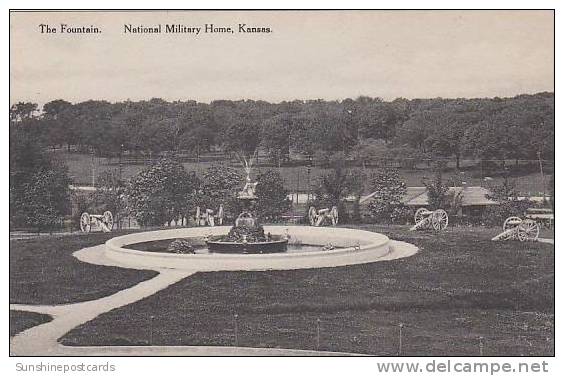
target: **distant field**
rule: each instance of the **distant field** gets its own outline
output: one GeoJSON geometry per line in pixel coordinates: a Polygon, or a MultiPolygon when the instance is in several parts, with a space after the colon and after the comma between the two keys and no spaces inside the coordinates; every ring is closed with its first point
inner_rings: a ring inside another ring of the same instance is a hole
{"type": "MultiPolygon", "coordinates": [[[[94,158],[90,155],[86,154],[68,153],[60,151],[56,153],[67,166],[75,185],[92,185],[93,178],[105,171],[119,171],[118,159],[94,158]]],[[[287,189],[293,192],[297,191],[308,192],[308,180],[312,185],[318,177],[326,173],[330,170],[319,167],[312,167],[308,176],[307,167],[259,167],[255,168],[255,173],[265,169],[278,169],[285,180],[287,189]]],[[[522,194],[531,195],[542,195],[543,187],[542,178],[540,172],[535,172],[514,177],[517,188],[522,194]]],[[[400,169],[400,173],[407,186],[422,186],[421,180],[424,176],[430,177],[432,173],[430,169],[420,166],[415,170],[400,169]]],[[[479,186],[484,182],[479,169],[466,163],[462,165],[465,170],[465,180],[468,186],[479,186]]],[[[147,166],[140,164],[122,164],[122,178],[129,179],[147,166]]],[[[201,172],[218,162],[189,162],[183,164],[187,170],[201,172]]],[[[454,174],[453,168],[443,174],[446,180],[454,174]]],[[[377,170],[377,168],[366,168],[364,172],[368,175],[377,170]]],[[[239,169],[243,174],[243,168],[232,162],[225,163],[239,169]]],[[[494,175],[493,182],[500,182],[502,178],[494,175]]],[[[548,186],[550,177],[546,176],[545,181],[548,186]]]]}

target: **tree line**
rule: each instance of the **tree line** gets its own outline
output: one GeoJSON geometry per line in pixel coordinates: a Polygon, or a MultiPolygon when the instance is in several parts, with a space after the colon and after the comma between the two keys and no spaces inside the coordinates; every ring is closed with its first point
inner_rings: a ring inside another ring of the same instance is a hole
{"type": "MultiPolygon", "coordinates": [[[[74,104],[63,100],[50,101],[39,112],[37,104],[26,102],[15,103],[10,109],[10,224],[16,226],[46,227],[70,213],[70,179],[63,163],[46,152],[47,147],[66,147],[73,150],[93,152],[101,156],[112,156],[126,152],[136,154],[174,157],[176,152],[205,153],[215,147],[248,158],[260,148],[279,163],[293,152],[331,161],[333,165],[343,165],[321,179],[315,190],[316,203],[336,205],[347,195],[359,196],[364,178],[353,171],[342,168],[347,159],[366,160],[397,157],[418,160],[425,157],[471,157],[484,160],[495,159],[554,159],[554,93],[539,93],[508,98],[454,99],[397,99],[389,102],[376,98],[362,97],[340,101],[319,100],[283,102],[274,104],[263,101],[215,101],[209,104],[186,101],[167,102],[161,99],[133,102],[88,101],[74,104]]],[[[202,177],[188,175],[179,165],[156,165],[139,174],[127,184],[114,177],[108,177],[102,201],[108,206],[108,197],[115,196],[114,209],[120,213],[124,202],[119,198],[124,192],[129,199],[129,209],[140,221],[147,224],[162,223],[185,213],[195,203],[205,206],[228,200],[240,179],[232,173],[231,186],[216,176],[228,174],[211,170],[202,177]],[[197,199],[189,202],[184,188],[196,195],[197,199]],[[154,185],[146,183],[155,176],[161,176],[154,185]],[[155,196],[167,200],[166,204],[155,201],[155,196]],[[177,188],[163,191],[163,185],[177,188]]],[[[279,206],[276,213],[262,213],[266,217],[277,217],[288,205],[280,176],[272,172],[262,177],[267,187],[277,182],[276,200],[264,197],[272,203],[263,207],[279,206]]],[[[400,193],[402,184],[388,184],[397,179],[383,175],[373,186],[393,186],[400,193]]],[[[383,211],[393,217],[402,217],[404,213],[374,206],[372,211],[377,214],[383,211]]],[[[351,215],[356,221],[360,215],[357,202],[351,215]]]]}
{"type": "Polygon", "coordinates": [[[532,95],[520,95],[509,98],[406,99],[400,98],[390,101],[363,96],[339,101],[311,100],[304,101],[298,100],[275,103],[250,100],[217,100],[208,104],[194,101],[178,101],[170,102],[156,98],[146,101],[126,101],[114,103],[98,100],[91,100],[74,104],[61,99],[46,103],[40,111],[36,103],[18,102],[10,108],[10,125],[31,133],[48,147],[62,147],[87,152],[93,152],[100,156],[116,156],[125,152],[140,155],[160,155],[181,152],[187,152],[196,156],[216,148],[251,155],[260,147],[277,163],[285,162],[291,152],[322,159],[335,154],[359,160],[395,157],[419,159],[443,157],[508,160],[509,159],[554,159],[554,93],[545,92],[532,95]]]}
{"type": "MultiPolygon", "coordinates": [[[[220,204],[224,207],[227,221],[235,218],[241,209],[237,194],[241,189],[244,179],[238,170],[224,165],[213,165],[198,174],[187,170],[177,160],[163,158],[139,172],[129,180],[123,181],[118,171],[107,171],[101,174],[97,191],[87,195],[70,191],[71,180],[63,163],[58,160],[55,153],[48,153],[41,143],[30,134],[18,128],[10,133],[10,228],[52,229],[71,214],[71,220],[78,229],[79,214],[85,211],[99,213],[110,209],[118,220],[124,216],[133,216],[141,226],[161,226],[172,221],[184,223],[187,218],[193,217],[196,207],[217,211],[220,204]],[[71,213],[71,202],[76,210],[71,213]]],[[[403,224],[410,221],[413,216],[412,210],[402,203],[407,187],[396,169],[384,168],[367,175],[359,168],[347,168],[343,160],[332,162],[332,169],[314,182],[314,194],[310,204],[320,208],[337,206],[343,223],[373,222],[394,223],[403,224]],[[359,204],[365,182],[374,196],[363,212],[359,204]]],[[[270,169],[261,171],[256,177],[257,215],[268,222],[278,222],[291,209],[291,202],[279,170],[270,169]]],[[[478,221],[493,224],[499,223],[501,218],[521,213],[533,203],[517,199],[520,195],[506,173],[503,184],[491,187],[492,198],[502,205],[489,207],[478,221]]],[[[453,214],[457,213],[461,198],[449,192],[449,187],[461,185],[461,176],[452,176],[447,183],[441,179],[441,169],[437,167],[434,178],[422,182],[428,190],[430,208],[442,208],[453,214]]],[[[552,176],[550,202],[554,208],[554,181],[552,176]]]]}

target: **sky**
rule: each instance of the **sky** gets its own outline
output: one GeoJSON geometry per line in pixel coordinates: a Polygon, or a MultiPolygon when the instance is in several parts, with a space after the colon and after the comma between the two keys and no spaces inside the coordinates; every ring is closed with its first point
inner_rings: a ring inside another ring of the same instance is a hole
{"type": "Polygon", "coordinates": [[[390,100],[397,98],[503,97],[554,90],[554,27],[552,11],[361,11],[199,12],[19,12],[10,14],[10,102],[31,101],[41,105],[53,99],[64,99],[74,103],[91,99],[114,101],[151,99],[212,101],[218,99],[259,99],[274,102],[297,99],[315,99],[338,100],[366,95],[390,100]],[[133,34],[124,32],[124,25],[154,27],[159,24],[180,24],[190,27],[202,27],[206,24],[233,28],[235,33],[165,34],[133,34]],[[60,34],[61,22],[70,26],[96,26],[102,31],[97,34],[60,34]],[[272,33],[251,34],[236,32],[240,23],[252,27],[271,27],[272,33]],[[58,33],[40,33],[40,24],[52,25],[58,33]]]}

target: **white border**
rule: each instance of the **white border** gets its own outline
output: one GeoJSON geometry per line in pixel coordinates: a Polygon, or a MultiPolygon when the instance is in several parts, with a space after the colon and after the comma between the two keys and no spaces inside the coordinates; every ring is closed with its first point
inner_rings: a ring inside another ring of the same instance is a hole
{"type": "MultiPolygon", "coordinates": [[[[89,1],[25,1],[7,0],[2,3],[3,10],[1,26],[2,36],[2,51],[8,51],[8,8],[71,8],[75,9],[98,8],[129,8],[133,6],[137,8],[242,8],[379,8],[386,9],[411,8],[496,9],[515,8],[556,9],[556,20],[559,20],[560,13],[564,8],[558,1],[505,1],[501,0],[457,1],[381,1],[377,3],[370,3],[359,0],[311,2],[291,0],[271,2],[257,1],[212,1],[193,3],[165,0],[155,1],[139,0],[134,2],[111,0],[89,1]]],[[[369,358],[364,359],[288,358],[223,358],[219,359],[203,358],[169,358],[165,359],[153,358],[119,358],[108,360],[117,365],[118,371],[112,374],[120,374],[152,375],[156,373],[170,375],[266,375],[271,376],[301,374],[347,375],[353,373],[376,373],[374,362],[392,360],[392,358],[381,359],[369,358]]],[[[40,358],[10,358],[0,364],[1,373],[5,375],[15,374],[15,363],[23,361],[27,363],[38,361],[74,364],[83,361],[88,362],[99,361],[103,363],[107,359],[77,358],[58,359],[40,358]]],[[[555,360],[548,358],[550,374],[564,374],[564,358],[561,341],[564,324],[558,314],[562,312],[561,301],[557,300],[556,350],[558,355],[555,360]]],[[[8,117],[8,54],[5,53],[2,62],[2,114],[5,121],[4,132],[8,131],[6,124],[8,117]]],[[[5,154],[2,177],[8,176],[8,138],[6,133],[2,149],[5,154]]],[[[1,274],[8,278],[8,245],[6,240],[1,274]]],[[[4,184],[3,191],[2,213],[8,212],[8,184],[4,184]]],[[[562,278],[558,269],[556,281],[556,291],[563,291],[562,278]]],[[[4,280],[2,287],[4,302],[8,301],[8,281],[4,280]]],[[[2,311],[5,334],[8,330],[8,309],[2,311]]],[[[0,350],[4,358],[8,353],[8,340],[6,337],[0,350]]],[[[562,61],[562,51],[558,46],[555,52],[556,66],[562,61]]],[[[562,27],[556,23],[556,41],[562,41],[562,27]]],[[[561,133],[557,127],[556,134],[557,150],[559,145],[564,145],[561,133]]],[[[8,216],[4,214],[1,218],[2,227],[8,230],[8,216]]],[[[556,95],[557,114],[562,107],[561,96],[556,95]]],[[[402,360],[418,360],[424,364],[431,358],[402,358],[402,360]]],[[[557,176],[561,173],[560,153],[557,153],[557,176]]],[[[557,203],[557,218],[564,208],[560,199],[557,203]]],[[[556,74],[556,87],[562,87],[562,76],[556,74]]],[[[500,358],[499,360],[516,362],[523,359],[500,358]]],[[[564,191],[558,183],[557,194],[560,198],[564,191]]],[[[542,362],[542,358],[529,359],[542,362]]],[[[559,249],[556,253],[558,266],[559,249]]],[[[477,358],[466,358],[474,362],[477,358]]],[[[458,362],[465,359],[457,357],[458,362]]],[[[488,358],[489,362],[496,358],[488,358]]]]}

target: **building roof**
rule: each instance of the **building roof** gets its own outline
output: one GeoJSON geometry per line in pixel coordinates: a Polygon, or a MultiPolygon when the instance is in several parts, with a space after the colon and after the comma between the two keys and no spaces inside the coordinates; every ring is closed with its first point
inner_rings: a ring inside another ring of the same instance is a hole
{"type": "MultiPolygon", "coordinates": [[[[485,187],[449,187],[449,193],[454,192],[458,193],[462,192],[462,199],[461,206],[474,206],[497,205],[498,203],[486,197],[490,193],[485,187]]],[[[427,191],[425,187],[408,187],[405,196],[401,199],[402,203],[408,206],[427,206],[429,203],[427,191]]],[[[374,192],[360,199],[360,203],[367,203],[375,196],[376,192],[374,192]]]]}
{"type": "Polygon", "coordinates": [[[483,187],[464,187],[462,190],[462,206],[475,206],[496,205],[499,203],[486,197],[492,193],[487,189],[483,187]]]}

